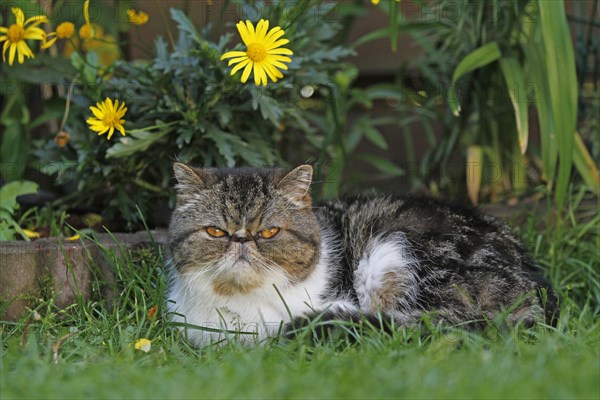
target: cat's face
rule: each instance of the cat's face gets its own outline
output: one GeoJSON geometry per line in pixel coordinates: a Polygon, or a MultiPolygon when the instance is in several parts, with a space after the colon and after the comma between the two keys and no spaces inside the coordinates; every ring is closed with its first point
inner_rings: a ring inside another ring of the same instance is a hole
{"type": "Polygon", "coordinates": [[[319,259],[320,236],[318,223],[312,211],[309,190],[312,177],[312,167],[308,165],[301,166],[286,174],[280,169],[196,169],[177,162],[174,169],[177,180],[177,206],[173,214],[169,229],[169,246],[174,265],[183,278],[208,277],[212,288],[218,295],[229,296],[242,293],[249,293],[254,289],[275,283],[297,283],[307,278],[314,269],[319,259]]]}

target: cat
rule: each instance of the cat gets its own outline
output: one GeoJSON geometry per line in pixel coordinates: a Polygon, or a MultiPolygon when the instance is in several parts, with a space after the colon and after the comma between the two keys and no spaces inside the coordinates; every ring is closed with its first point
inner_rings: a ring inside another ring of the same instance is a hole
{"type": "Polygon", "coordinates": [[[506,227],[475,209],[448,204],[434,199],[376,195],[334,200],[313,204],[310,193],[313,171],[311,165],[302,165],[288,172],[277,168],[200,169],[175,162],[177,202],[169,227],[167,257],[171,277],[168,301],[175,322],[179,322],[192,344],[199,346],[231,338],[247,343],[259,342],[312,319],[390,321],[386,326],[409,326],[418,324],[426,313],[434,323],[478,326],[507,313],[507,323],[532,325],[539,321],[551,322],[557,312],[557,299],[542,271],[506,227]]]}

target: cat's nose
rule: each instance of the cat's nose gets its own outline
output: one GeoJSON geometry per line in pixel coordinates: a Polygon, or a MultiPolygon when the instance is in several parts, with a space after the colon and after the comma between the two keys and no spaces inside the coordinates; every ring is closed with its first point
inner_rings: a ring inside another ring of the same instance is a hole
{"type": "Polygon", "coordinates": [[[251,233],[246,230],[238,230],[231,236],[231,240],[235,242],[238,242],[243,243],[252,240],[252,236],[251,233]]]}

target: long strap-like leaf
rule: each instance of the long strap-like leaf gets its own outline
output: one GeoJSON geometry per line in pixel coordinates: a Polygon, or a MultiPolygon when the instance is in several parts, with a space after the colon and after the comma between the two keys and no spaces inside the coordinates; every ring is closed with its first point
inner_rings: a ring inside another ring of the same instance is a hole
{"type": "Polygon", "coordinates": [[[556,1],[538,0],[538,5],[540,12],[540,21],[545,54],[550,100],[552,106],[553,118],[558,141],[559,165],[557,181],[555,192],[555,199],[558,206],[562,205],[565,199],[568,187],[572,165],[577,116],[577,80],[574,54],[571,36],[565,13],[565,5],[563,1],[556,1]]]}

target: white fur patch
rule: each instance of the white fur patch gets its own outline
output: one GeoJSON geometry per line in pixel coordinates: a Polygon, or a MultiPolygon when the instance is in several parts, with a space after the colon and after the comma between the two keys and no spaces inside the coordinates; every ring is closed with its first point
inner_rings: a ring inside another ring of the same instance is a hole
{"type": "Polygon", "coordinates": [[[234,331],[251,332],[251,335],[220,332],[211,332],[190,328],[184,330],[189,340],[197,346],[210,344],[225,339],[235,339],[243,343],[250,344],[258,343],[268,337],[276,335],[283,324],[290,322],[292,318],[297,317],[315,310],[322,310],[327,306],[322,297],[329,279],[327,269],[328,249],[322,244],[320,261],[311,275],[304,281],[295,285],[290,284],[284,271],[271,274],[268,280],[260,287],[247,294],[238,294],[231,296],[222,296],[215,293],[211,284],[211,275],[201,270],[181,276],[177,271],[173,271],[169,297],[169,310],[174,313],[172,319],[176,322],[181,322],[214,329],[234,331]]]}
{"type": "Polygon", "coordinates": [[[408,241],[403,234],[399,232],[384,238],[379,237],[371,239],[355,271],[355,281],[354,285],[361,310],[365,312],[390,311],[385,309],[390,299],[382,299],[381,294],[386,291],[386,286],[392,279],[398,290],[393,299],[394,306],[408,309],[415,304],[418,293],[418,277],[417,273],[418,261],[411,255],[408,241]]]}

